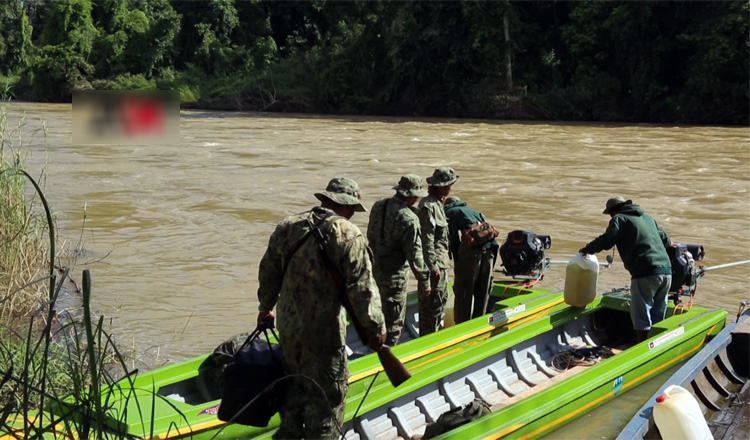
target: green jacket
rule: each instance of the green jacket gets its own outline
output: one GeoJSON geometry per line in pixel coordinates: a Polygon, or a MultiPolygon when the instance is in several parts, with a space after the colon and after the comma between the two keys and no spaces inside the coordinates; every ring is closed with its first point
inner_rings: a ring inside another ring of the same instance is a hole
{"type": "MultiPolygon", "coordinates": [[[[486,220],[482,213],[467,206],[466,202],[460,201],[445,205],[445,211],[448,223],[450,247],[450,251],[454,261],[458,255],[461,240],[464,232],[479,223],[486,222],[486,220]]],[[[500,246],[495,239],[483,244],[482,249],[496,248],[500,246]]]]}
{"type": "Polygon", "coordinates": [[[652,217],[646,215],[640,206],[632,204],[623,207],[618,214],[612,218],[606,232],[589,243],[581,250],[585,253],[591,254],[610,249],[616,245],[621,259],[633,278],[638,278],[660,274],[671,274],[671,265],[666,249],[672,244],[666,232],[659,227],[652,217]]]}
{"type": "Polygon", "coordinates": [[[327,254],[345,280],[346,294],[359,320],[368,334],[373,336],[385,333],[384,317],[382,313],[379,291],[373,278],[368,247],[365,238],[358,227],[343,217],[333,215],[333,211],[320,207],[316,207],[311,211],[289,217],[278,224],[269,241],[268,247],[260,263],[258,296],[260,312],[269,312],[276,306],[278,331],[290,337],[295,337],[306,342],[309,346],[340,347],[345,345],[346,325],[345,312],[335,287],[328,273],[316,240],[309,232],[308,217],[316,224],[327,239],[327,254]]]}

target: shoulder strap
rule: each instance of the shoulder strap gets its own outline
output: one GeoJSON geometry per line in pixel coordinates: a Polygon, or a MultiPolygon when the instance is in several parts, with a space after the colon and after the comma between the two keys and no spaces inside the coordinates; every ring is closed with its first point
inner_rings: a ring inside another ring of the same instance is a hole
{"type": "MultiPolygon", "coordinates": [[[[346,293],[345,279],[333,262],[329,256],[327,250],[327,241],[318,225],[315,225],[309,217],[307,221],[311,229],[312,234],[315,238],[317,242],[321,257],[326,268],[326,270],[333,284],[340,301],[348,313],[350,320],[361,340],[366,345],[368,341],[368,337],[362,325],[357,318],[357,317],[346,293]]],[[[331,217],[334,217],[330,214],[324,220],[331,217]]]]}

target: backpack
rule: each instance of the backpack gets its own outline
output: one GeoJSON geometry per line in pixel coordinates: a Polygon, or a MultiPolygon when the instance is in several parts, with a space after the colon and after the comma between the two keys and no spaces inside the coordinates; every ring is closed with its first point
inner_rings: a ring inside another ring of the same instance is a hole
{"type": "Polygon", "coordinates": [[[453,409],[440,415],[437,421],[427,424],[422,440],[434,438],[470,422],[491,412],[489,405],[480,399],[475,399],[465,406],[453,409]]]}
{"type": "Polygon", "coordinates": [[[479,247],[495,239],[499,234],[496,228],[495,228],[486,222],[481,222],[466,231],[466,235],[465,236],[469,247],[479,247]]]}

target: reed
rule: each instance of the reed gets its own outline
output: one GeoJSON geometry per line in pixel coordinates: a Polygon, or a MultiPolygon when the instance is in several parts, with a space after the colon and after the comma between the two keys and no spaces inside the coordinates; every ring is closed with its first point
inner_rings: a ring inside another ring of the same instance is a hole
{"type": "Polygon", "coordinates": [[[103,439],[133,438],[125,430],[125,416],[131,421],[152,419],[154,414],[126,414],[121,410],[132,395],[122,396],[122,388],[132,389],[133,372],[118,380],[127,370],[126,361],[115,345],[113,339],[104,329],[104,317],[96,318],[91,309],[91,277],[88,270],[83,271],[82,312],[74,315],[68,312],[58,317],[56,308],[68,271],[57,277],[55,225],[51,210],[38,182],[24,168],[21,150],[24,121],[14,128],[8,128],[6,108],[0,103],[0,437],[9,432],[10,438],[103,439]]]}
{"type": "Polygon", "coordinates": [[[43,262],[50,261],[49,250],[44,241],[45,221],[37,208],[38,198],[34,197],[27,201],[27,182],[24,167],[24,159],[31,149],[23,149],[24,128],[26,124],[25,118],[21,118],[16,126],[9,128],[6,107],[0,103],[0,322],[8,322],[13,317],[26,315],[38,307],[40,298],[48,299],[42,293],[48,290],[38,281],[43,275],[43,262]]]}

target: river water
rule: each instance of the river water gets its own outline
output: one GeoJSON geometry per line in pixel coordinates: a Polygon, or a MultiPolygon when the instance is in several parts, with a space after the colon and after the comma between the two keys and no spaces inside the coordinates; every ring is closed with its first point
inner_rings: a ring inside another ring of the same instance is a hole
{"type": "MultiPolygon", "coordinates": [[[[44,190],[68,249],[83,248],[81,255],[60,258],[79,282],[82,269],[92,271],[94,311],[107,317],[121,349],[130,347],[136,368],[151,368],[206,353],[229,336],[253,329],[257,312],[257,269],[269,236],[278,220],[318,204],[312,193],[323,189],[331,176],[350,176],[360,184],[365,206],[392,194],[391,188],[405,172],[428,176],[436,166],[451,165],[461,177],[452,192],[480,211],[504,234],[519,228],[553,237],[547,257],[568,261],[581,246],[603,232],[610,217],[600,214],[608,197],[621,194],[643,207],[677,241],[706,247],[705,267],[750,259],[750,127],[709,127],[383,118],[195,111],[182,111],[180,123],[181,143],[171,146],[103,145],[71,145],[71,104],[10,103],[7,108],[11,126],[25,119],[21,144],[31,151],[25,162],[33,176],[45,172],[44,190]]],[[[750,265],[708,272],[699,284],[695,303],[736,313],[740,301],[749,299],[750,265]]],[[[629,277],[617,256],[613,267],[599,274],[599,291],[629,284],[629,277]]],[[[563,289],[565,265],[552,265],[539,287],[563,289]]],[[[367,213],[352,218],[364,230],[367,225],[367,213]]]]}

